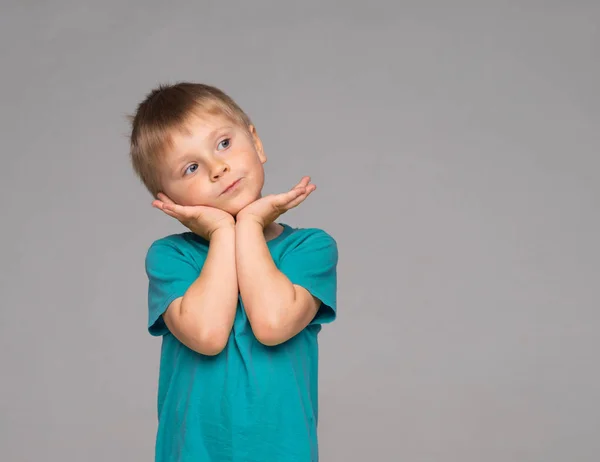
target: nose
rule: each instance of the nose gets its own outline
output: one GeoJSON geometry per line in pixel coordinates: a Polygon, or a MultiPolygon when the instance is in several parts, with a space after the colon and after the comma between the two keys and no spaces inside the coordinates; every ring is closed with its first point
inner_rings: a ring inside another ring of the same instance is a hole
{"type": "Polygon", "coordinates": [[[212,168],[210,173],[211,179],[212,181],[216,181],[220,178],[227,172],[231,169],[230,168],[227,163],[222,162],[220,162],[215,164],[212,168]]]}

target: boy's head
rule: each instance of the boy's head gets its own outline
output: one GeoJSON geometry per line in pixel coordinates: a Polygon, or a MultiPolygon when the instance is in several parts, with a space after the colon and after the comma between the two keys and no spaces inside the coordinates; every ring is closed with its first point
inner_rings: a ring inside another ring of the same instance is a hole
{"type": "Polygon", "coordinates": [[[261,142],[250,119],[230,97],[215,87],[197,83],[180,83],[173,85],[162,85],[151,91],[139,105],[135,114],[131,117],[132,123],[130,154],[134,170],[154,198],[160,191],[177,203],[183,205],[201,205],[219,208],[234,215],[245,206],[260,197],[264,181],[263,165],[266,160],[261,142]]]}

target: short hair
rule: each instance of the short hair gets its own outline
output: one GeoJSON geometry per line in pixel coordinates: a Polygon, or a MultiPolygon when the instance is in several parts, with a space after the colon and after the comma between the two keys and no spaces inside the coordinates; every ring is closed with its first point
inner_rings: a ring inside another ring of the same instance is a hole
{"type": "Polygon", "coordinates": [[[149,92],[145,98],[138,106],[135,114],[129,117],[131,124],[130,147],[130,160],[135,173],[154,198],[162,189],[160,172],[161,166],[161,155],[167,147],[171,146],[173,132],[177,131],[189,134],[186,125],[192,115],[223,115],[248,132],[252,122],[249,117],[237,104],[233,99],[221,90],[213,86],[200,83],[181,82],[174,84],[162,84],[149,92]]]}

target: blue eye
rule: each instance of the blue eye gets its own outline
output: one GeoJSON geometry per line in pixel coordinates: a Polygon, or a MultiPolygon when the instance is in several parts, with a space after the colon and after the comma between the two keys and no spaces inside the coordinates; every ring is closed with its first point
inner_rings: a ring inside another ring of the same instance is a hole
{"type": "Polygon", "coordinates": [[[220,142],[218,146],[219,148],[222,147],[223,149],[227,149],[230,145],[230,140],[228,137],[220,142]]]}
{"type": "Polygon", "coordinates": [[[192,164],[188,167],[187,167],[184,173],[185,175],[193,173],[197,170],[198,166],[198,164],[192,164]]]}

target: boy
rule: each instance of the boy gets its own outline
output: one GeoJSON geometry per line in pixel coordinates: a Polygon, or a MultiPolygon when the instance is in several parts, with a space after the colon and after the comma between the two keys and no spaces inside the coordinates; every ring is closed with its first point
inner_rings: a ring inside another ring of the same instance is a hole
{"type": "Polygon", "coordinates": [[[162,238],[150,245],[145,261],[148,278],[149,333],[162,338],[158,394],[158,427],[155,452],[157,462],[255,462],[318,461],[317,428],[318,335],[322,325],[336,318],[336,269],[338,257],[336,240],[320,229],[296,229],[276,221],[281,214],[303,202],[316,188],[307,176],[288,192],[262,197],[266,156],[254,125],[233,100],[219,89],[203,84],[181,83],[154,89],[138,107],[132,119],[131,153],[132,167],[155,199],[152,205],[185,225],[191,231],[162,238]]]}

